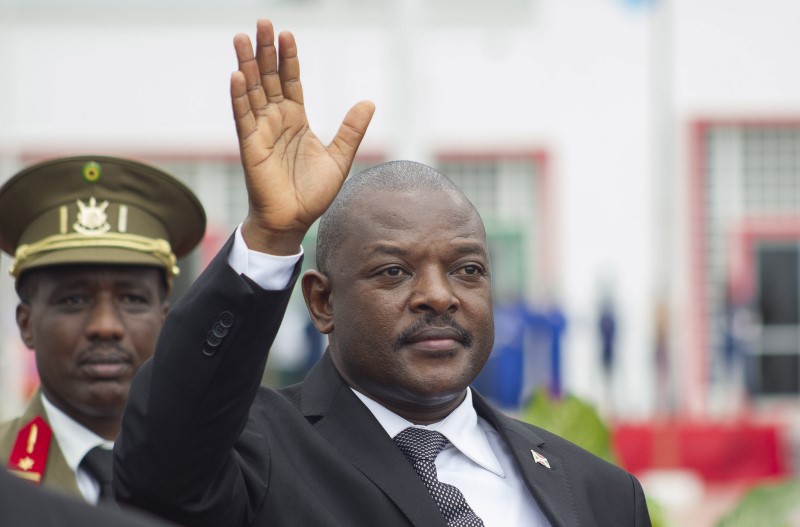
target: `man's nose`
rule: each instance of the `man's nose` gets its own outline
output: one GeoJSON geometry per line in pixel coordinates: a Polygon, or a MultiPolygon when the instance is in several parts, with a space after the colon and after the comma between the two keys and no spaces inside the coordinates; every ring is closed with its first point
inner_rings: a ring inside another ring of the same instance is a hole
{"type": "Polygon", "coordinates": [[[124,334],[125,329],[118,308],[111,298],[101,298],[96,300],[89,313],[89,319],[86,326],[86,331],[88,339],[101,339],[105,340],[114,339],[120,339],[124,334]]]}
{"type": "Polygon", "coordinates": [[[423,312],[432,312],[438,314],[457,311],[459,305],[459,301],[447,271],[436,269],[430,269],[419,273],[415,281],[415,289],[412,295],[411,306],[412,310],[423,312]]]}

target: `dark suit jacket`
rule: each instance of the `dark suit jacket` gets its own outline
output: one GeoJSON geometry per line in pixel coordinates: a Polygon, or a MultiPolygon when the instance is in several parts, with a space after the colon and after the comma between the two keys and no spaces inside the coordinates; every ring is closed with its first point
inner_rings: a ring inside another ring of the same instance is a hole
{"type": "MultiPolygon", "coordinates": [[[[121,433],[115,445],[115,489],[117,498],[190,526],[382,526],[445,527],[444,519],[417,474],[378,422],[341,379],[327,353],[311,371],[303,383],[278,391],[259,386],[268,348],[274,338],[290,296],[290,291],[267,292],[229,268],[225,249],[169,314],[153,359],[141,368],[133,385],[121,433]]],[[[508,441],[528,487],[553,526],[650,526],[642,489],[632,476],[547,431],[507,418],[475,393],[475,408],[508,441]],[[530,449],[535,449],[548,459],[551,469],[535,463],[530,449]]]]}
{"type": "Polygon", "coordinates": [[[26,481],[0,470],[0,525],[11,527],[106,527],[150,527],[167,526],[164,522],[144,517],[137,513],[120,511],[112,508],[91,506],[82,500],[46,489],[37,487],[26,481]]]}

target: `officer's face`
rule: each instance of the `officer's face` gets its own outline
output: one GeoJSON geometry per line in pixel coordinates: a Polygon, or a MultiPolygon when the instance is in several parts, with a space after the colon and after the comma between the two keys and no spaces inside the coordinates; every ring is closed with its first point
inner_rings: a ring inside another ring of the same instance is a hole
{"type": "Polygon", "coordinates": [[[322,310],[330,309],[330,326],[323,319],[318,327],[329,334],[331,353],[337,368],[350,385],[403,415],[421,409],[448,405],[461,396],[486,362],[493,345],[493,321],[489,258],[485,234],[480,218],[462,195],[441,189],[403,192],[364,191],[352,208],[343,244],[336,250],[329,269],[330,293],[322,310]]]}
{"type": "Polygon", "coordinates": [[[125,405],[131,380],[143,361],[151,356],[167,310],[160,271],[154,268],[135,266],[62,266],[29,271],[32,275],[23,279],[33,281],[22,290],[29,292],[17,308],[17,320],[22,338],[26,345],[34,350],[43,391],[51,402],[73,418],[87,426],[95,421],[120,418],[125,405]]]}

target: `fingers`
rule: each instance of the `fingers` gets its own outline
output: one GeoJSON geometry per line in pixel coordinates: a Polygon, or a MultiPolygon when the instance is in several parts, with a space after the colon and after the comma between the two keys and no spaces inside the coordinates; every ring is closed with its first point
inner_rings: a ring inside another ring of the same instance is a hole
{"type": "Polygon", "coordinates": [[[260,80],[269,102],[278,102],[283,99],[280,80],[278,73],[278,65],[277,54],[274,42],[274,31],[271,21],[264,19],[257,21],[257,41],[256,60],[260,76],[260,80]]]}
{"type": "Polygon", "coordinates": [[[300,68],[296,43],[293,35],[287,31],[282,31],[279,36],[279,74],[283,96],[299,104],[304,104],[303,92],[300,80],[300,68]]]}
{"type": "Polygon", "coordinates": [[[365,134],[375,110],[374,102],[368,101],[360,101],[349,110],[327,150],[332,157],[336,160],[342,170],[342,174],[346,177],[349,171],[358,148],[365,134]]]}
{"type": "Polygon", "coordinates": [[[247,96],[249,100],[252,111],[256,114],[260,114],[265,112],[267,107],[267,100],[261,82],[258,65],[254,56],[251,42],[248,36],[244,34],[237,34],[234,38],[234,44],[239,66],[239,71],[244,75],[247,96]]]}
{"type": "Polygon", "coordinates": [[[304,101],[302,87],[299,76],[300,70],[295,39],[290,32],[282,32],[279,36],[279,49],[276,49],[273,24],[267,19],[261,19],[257,21],[256,51],[254,56],[250,39],[246,34],[239,34],[233,39],[240,70],[244,75],[252,111],[257,115],[264,114],[269,103],[278,103],[285,98],[302,105],[304,101]]]}
{"type": "Polygon", "coordinates": [[[233,114],[240,143],[241,143],[256,131],[257,125],[255,116],[251,110],[251,103],[248,96],[245,75],[240,71],[236,71],[231,75],[230,88],[233,114]]]}

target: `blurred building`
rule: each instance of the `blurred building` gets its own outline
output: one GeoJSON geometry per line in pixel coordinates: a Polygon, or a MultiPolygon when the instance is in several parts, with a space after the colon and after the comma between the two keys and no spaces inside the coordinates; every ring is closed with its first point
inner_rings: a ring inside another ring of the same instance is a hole
{"type": "MultiPolygon", "coordinates": [[[[377,111],[355,169],[384,160],[410,157],[439,167],[465,189],[482,213],[490,234],[497,302],[558,305],[566,320],[561,349],[563,389],[596,402],[610,396],[615,418],[629,422],[664,415],[709,419],[756,414],[795,429],[800,406],[800,71],[796,65],[800,4],[790,0],[735,2],[723,0],[493,0],[4,0],[0,2],[0,181],[28,163],[63,154],[95,152],[139,158],[170,169],[195,189],[208,211],[210,226],[204,245],[185,263],[184,286],[194,277],[245,215],[246,203],[228,99],[228,76],[237,67],[231,41],[236,32],[254,33],[256,17],[266,16],[297,35],[308,112],[313,129],[328,140],[350,104],[365,97],[376,102],[377,111]],[[613,381],[608,394],[601,393],[603,367],[597,332],[598,306],[602,294],[613,295],[616,321],[613,381]]],[[[12,281],[0,279],[0,418],[19,408],[32,366],[16,335],[12,281]]],[[[292,370],[307,362],[290,352],[276,355],[276,369],[292,370]]],[[[290,307],[300,313],[294,339],[305,338],[300,297],[290,307]]],[[[306,265],[313,263],[313,231],[306,243],[306,265]]]]}

